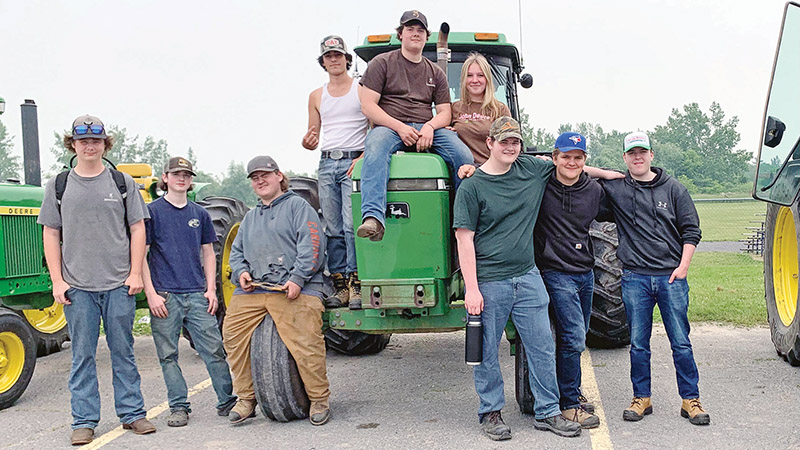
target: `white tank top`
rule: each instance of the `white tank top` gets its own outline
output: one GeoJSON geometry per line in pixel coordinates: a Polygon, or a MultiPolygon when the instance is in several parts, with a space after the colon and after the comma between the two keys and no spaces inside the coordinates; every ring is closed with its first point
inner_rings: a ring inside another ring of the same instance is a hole
{"type": "Polygon", "coordinates": [[[327,151],[336,149],[347,150],[363,150],[368,126],[368,119],[363,115],[357,89],[358,81],[354,79],[351,88],[344,96],[334,97],[329,94],[327,89],[328,83],[323,84],[320,106],[320,111],[322,138],[321,150],[327,151]]]}

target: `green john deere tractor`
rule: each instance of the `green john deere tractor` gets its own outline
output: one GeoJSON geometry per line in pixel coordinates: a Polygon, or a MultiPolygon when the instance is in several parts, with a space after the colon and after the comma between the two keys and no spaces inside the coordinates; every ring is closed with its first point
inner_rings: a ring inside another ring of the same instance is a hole
{"type": "MultiPolygon", "coordinates": [[[[51,290],[52,286],[44,258],[41,226],[36,223],[44,193],[40,180],[38,133],[36,106],[32,100],[26,100],[22,107],[23,148],[26,185],[14,179],[0,183],[0,410],[10,406],[24,393],[33,374],[37,357],[60,351],[63,343],[69,339],[67,325],[62,305],[54,303],[51,290]]],[[[233,291],[227,255],[239,224],[247,209],[241,201],[223,197],[207,197],[199,202],[210,213],[219,241],[215,246],[218,264],[217,288],[221,300],[218,317],[221,322],[233,291]]],[[[160,195],[156,188],[156,178],[152,176],[152,168],[146,164],[119,164],[116,168],[130,174],[139,184],[141,194],[147,203],[160,195]]],[[[147,308],[147,302],[141,294],[137,299],[137,308],[147,308]]],[[[203,184],[197,183],[192,199],[202,190],[203,184]]]]}
{"type": "MultiPolygon", "coordinates": [[[[385,235],[381,242],[356,238],[356,253],[362,288],[363,310],[336,308],[324,312],[328,348],[347,354],[376,353],[385,347],[392,333],[444,332],[460,330],[465,326],[464,285],[456,259],[454,234],[451,229],[454,192],[448,167],[438,155],[427,153],[399,152],[392,156],[388,186],[385,235]]],[[[471,51],[479,51],[488,58],[494,78],[497,98],[508,106],[513,116],[519,118],[518,86],[531,87],[532,77],[524,73],[518,49],[499,33],[450,32],[444,23],[441,32],[431,34],[423,54],[436,62],[446,68],[452,100],[460,98],[459,86],[461,67],[471,51]]],[[[306,417],[308,402],[294,364],[268,319],[256,332],[251,356],[257,398],[265,414],[275,420],[288,420],[306,417]]],[[[597,263],[596,273],[597,285],[588,342],[594,347],[618,347],[628,344],[629,338],[620,289],[621,266],[615,255],[617,243],[614,224],[596,224],[592,231],[597,263]]],[[[515,356],[518,402],[523,412],[533,413],[533,397],[528,383],[525,353],[510,321],[505,330],[515,356]]],[[[356,55],[368,62],[378,54],[399,48],[400,43],[394,34],[367,36],[363,45],[355,48],[356,55]]],[[[319,200],[315,179],[292,179],[292,188],[319,210],[319,200]]],[[[361,223],[361,162],[354,167],[352,203],[355,226],[361,223]]]]}
{"type": "Polygon", "coordinates": [[[798,245],[800,225],[800,211],[798,204],[798,192],[800,188],[800,83],[800,5],[790,1],[785,7],[783,23],[775,57],[770,87],[764,116],[753,197],[768,203],[765,224],[763,253],[764,265],[765,296],[769,323],[773,342],[777,353],[793,366],[800,366],[800,323],[798,287],[798,245]]]}

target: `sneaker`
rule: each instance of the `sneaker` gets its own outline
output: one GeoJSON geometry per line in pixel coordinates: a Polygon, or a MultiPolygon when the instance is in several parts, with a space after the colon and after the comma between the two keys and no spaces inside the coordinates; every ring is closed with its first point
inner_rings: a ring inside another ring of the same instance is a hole
{"type": "Polygon", "coordinates": [[[623,419],[626,421],[639,421],[646,415],[651,414],[653,410],[650,397],[634,397],[629,407],[623,411],[623,419]]]}
{"type": "Polygon", "coordinates": [[[361,283],[358,277],[358,272],[351,273],[348,281],[349,289],[349,308],[352,310],[357,310],[362,308],[361,283]]]}
{"type": "Polygon", "coordinates": [[[556,434],[563,437],[575,437],[581,435],[581,424],[568,420],[563,415],[559,414],[543,419],[534,419],[534,427],[539,430],[546,431],[551,431],[556,434]]]}
{"type": "Polygon", "coordinates": [[[226,405],[220,408],[217,408],[217,412],[218,416],[225,417],[229,416],[230,413],[232,409],[235,405],[237,402],[235,397],[232,401],[231,401],[226,405]]]}
{"type": "Polygon", "coordinates": [[[562,410],[562,414],[567,420],[578,423],[580,424],[581,428],[588,429],[599,427],[600,422],[599,417],[585,410],[580,406],[577,408],[562,410]]]}
{"type": "Polygon", "coordinates": [[[94,430],[91,428],[79,428],[72,430],[71,438],[71,445],[76,446],[88,444],[93,441],[94,434],[94,430]]]}
{"type": "Polygon", "coordinates": [[[493,411],[483,415],[481,423],[482,431],[491,439],[495,441],[507,440],[511,439],[511,428],[505,424],[502,418],[500,411],[493,411]]]}
{"type": "Polygon", "coordinates": [[[333,283],[335,292],[333,296],[328,297],[325,302],[327,307],[340,307],[348,305],[350,297],[348,286],[348,279],[341,273],[331,273],[331,279],[333,283]]]}
{"type": "Polygon", "coordinates": [[[581,407],[587,412],[591,414],[595,414],[595,408],[594,404],[590,403],[588,399],[582,394],[581,393],[578,397],[578,401],[579,401],[581,407]]]}
{"type": "Polygon", "coordinates": [[[357,236],[363,238],[369,238],[370,241],[381,241],[383,238],[385,230],[384,226],[374,217],[367,217],[359,227],[356,232],[357,236]]]}
{"type": "Polygon", "coordinates": [[[314,402],[311,403],[309,414],[309,420],[312,425],[319,426],[323,425],[329,421],[331,416],[329,405],[327,399],[326,401],[314,402]]]}
{"type": "Polygon", "coordinates": [[[122,425],[123,429],[132,430],[135,434],[139,435],[143,435],[153,433],[157,431],[156,427],[146,418],[142,418],[130,423],[125,423],[122,425]]]}
{"type": "Polygon", "coordinates": [[[250,418],[254,418],[256,414],[255,409],[257,403],[255,399],[251,400],[241,399],[240,397],[230,412],[229,417],[230,424],[239,424],[250,418]]]}
{"type": "Polygon", "coordinates": [[[187,425],[189,420],[189,416],[188,412],[184,409],[179,409],[171,412],[167,419],[167,425],[171,427],[182,427],[187,425]]]}
{"type": "Polygon", "coordinates": [[[699,398],[695,398],[693,399],[683,399],[680,413],[682,417],[689,419],[690,423],[697,425],[710,425],[710,418],[709,414],[705,412],[700,403],[699,398]]]}

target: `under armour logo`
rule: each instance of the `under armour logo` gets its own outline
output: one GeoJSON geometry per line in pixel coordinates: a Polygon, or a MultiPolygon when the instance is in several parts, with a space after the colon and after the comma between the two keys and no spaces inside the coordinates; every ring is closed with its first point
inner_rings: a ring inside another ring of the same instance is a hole
{"type": "Polygon", "coordinates": [[[666,202],[663,202],[659,201],[657,205],[658,208],[661,209],[667,209],[667,205],[668,206],[666,202]]]}

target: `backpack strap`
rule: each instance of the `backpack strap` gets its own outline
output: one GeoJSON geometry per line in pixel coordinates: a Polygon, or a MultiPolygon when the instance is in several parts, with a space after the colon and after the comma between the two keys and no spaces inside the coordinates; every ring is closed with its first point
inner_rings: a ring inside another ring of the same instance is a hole
{"type": "Polygon", "coordinates": [[[57,205],[58,212],[61,214],[61,208],[62,200],[66,187],[70,170],[65,170],[58,174],[56,178],[55,185],[55,194],[57,205]]]}
{"type": "Polygon", "coordinates": [[[123,172],[117,170],[109,167],[110,172],[120,194],[121,194],[124,210],[124,221],[126,232],[130,239],[130,230],[128,220],[127,193],[127,184],[123,172]]]}

